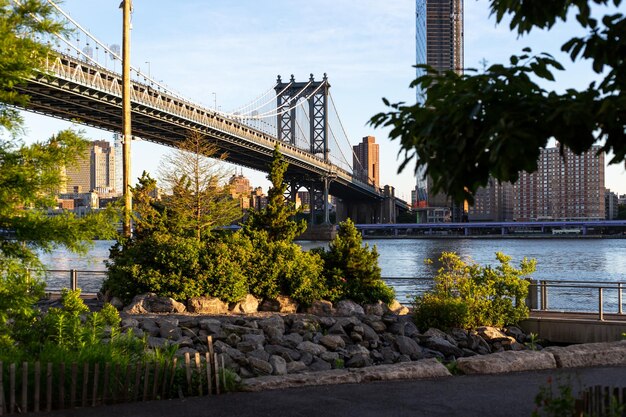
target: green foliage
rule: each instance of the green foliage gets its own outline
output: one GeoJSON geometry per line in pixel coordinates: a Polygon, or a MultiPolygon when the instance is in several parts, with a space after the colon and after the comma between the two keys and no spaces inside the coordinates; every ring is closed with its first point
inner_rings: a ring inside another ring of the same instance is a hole
{"type": "Polygon", "coordinates": [[[315,251],[321,255],[324,261],[324,272],[330,300],[335,301],[341,299],[350,299],[358,303],[373,303],[380,301],[388,303],[394,299],[394,291],[382,281],[380,268],[378,264],[378,253],[375,246],[370,249],[368,245],[363,245],[361,236],[350,219],[340,223],[338,233],[334,240],[330,243],[328,251],[321,250],[315,251]]]}
{"type": "Polygon", "coordinates": [[[34,248],[48,251],[59,245],[80,253],[85,253],[95,237],[108,238],[115,236],[114,222],[117,214],[112,210],[106,210],[80,218],[69,212],[53,216],[48,216],[48,208],[56,206],[55,196],[62,183],[62,176],[60,166],[67,166],[75,162],[76,158],[85,148],[87,143],[81,132],[69,129],[59,132],[47,141],[26,146],[4,141],[0,142],[0,228],[9,233],[0,238],[0,258],[11,258],[19,260],[27,267],[40,267],[34,248]]]}
{"type": "MultiPolygon", "coordinates": [[[[373,125],[390,127],[390,139],[399,139],[405,158],[400,171],[413,159],[416,171],[432,178],[433,192],[443,191],[458,201],[471,200],[478,187],[486,185],[490,177],[503,181],[516,181],[520,171],[535,172],[540,151],[553,138],[578,155],[597,143],[603,151],[614,155],[610,163],[626,162],[626,139],[624,110],[626,106],[626,96],[622,93],[626,84],[626,62],[623,58],[626,47],[626,19],[622,13],[606,14],[599,20],[590,17],[590,3],[607,4],[609,0],[559,0],[548,2],[522,2],[511,0],[490,0],[490,9],[499,22],[510,15],[510,27],[522,35],[536,27],[549,29],[559,20],[565,21],[570,9],[574,9],[575,16],[586,36],[570,38],[561,48],[574,61],[587,60],[601,81],[581,90],[567,89],[563,94],[541,87],[555,80],[553,72],[563,70],[563,66],[547,53],[533,54],[528,47],[519,55],[512,56],[508,65],[494,64],[481,73],[468,68],[462,76],[452,71],[440,73],[423,65],[428,74],[415,79],[410,85],[428,93],[424,102],[410,105],[382,100],[392,111],[375,115],[369,122],[373,125]]],[[[622,0],[614,0],[612,4],[618,8],[622,0]]]]}
{"type": "Polygon", "coordinates": [[[536,261],[523,258],[518,270],[510,265],[511,258],[499,252],[495,255],[500,264],[496,267],[488,266],[484,267],[474,263],[469,264],[465,262],[455,253],[444,252],[439,260],[442,265],[434,279],[435,285],[433,290],[415,298],[415,315],[416,323],[419,328],[431,327],[433,322],[437,322],[441,328],[491,326],[501,327],[505,325],[515,324],[528,316],[528,308],[525,304],[529,282],[523,278],[535,271],[536,261]],[[439,312],[437,306],[442,307],[439,312]]]}
{"type": "Polygon", "coordinates": [[[294,203],[285,200],[285,194],[287,189],[287,185],[284,181],[285,172],[287,171],[288,165],[280,151],[280,146],[277,142],[273,154],[273,158],[267,178],[271,181],[272,185],[268,192],[268,203],[267,207],[258,211],[251,210],[248,219],[244,225],[244,230],[247,234],[251,234],[256,231],[266,231],[270,241],[279,241],[292,242],[294,238],[303,233],[306,229],[306,220],[295,221],[294,219],[298,212],[294,203]]]}
{"type": "Polygon", "coordinates": [[[218,155],[218,150],[216,145],[210,142],[201,134],[193,132],[186,140],[179,144],[178,149],[171,154],[165,156],[159,167],[159,175],[167,194],[164,198],[164,204],[168,211],[167,225],[172,232],[180,236],[194,236],[198,241],[208,238],[215,227],[230,224],[242,215],[237,201],[231,198],[229,188],[225,183],[227,174],[222,163],[226,155],[218,155]]]}
{"type": "Polygon", "coordinates": [[[573,395],[572,390],[571,381],[559,382],[555,388],[553,385],[552,377],[549,377],[546,385],[540,387],[539,392],[535,398],[535,403],[536,407],[532,414],[533,417],[568,417],[572,416],[575,410],[575,405],[576,401],[573,395]]]}
{"type": "Polygon", "coordinates": [[[107,261],[108,273],[103,285],[103,290],[108,291],[119,297],[125,302],[129,302],[136,295],[148,292],[153,292],[159,295],[185,300],[190,297],[202,295],[201,284],[205,275],[204,269],[200,263],[200,254],[204,245],[194,237],[183,237],[161,232],[157,232],[139,240],[133,240],[116,244],[111,250],[110,261],[107,261]]]}
{"type": "Polygon", "coordinates": [[[453,328],[463,328],[468,327],[469,321],[469,311],[467,303],[461,299],[444,296],[440,294],[434,294],[428,293],[416,298],[414,306],[414,321],[420,329],[424,329],[435,328],[445,330],[453,328]]]}
{"type": "Polygon", "coordinates": [[[52,19],[55,12],[52,6],[44,0],[30,0],[17,3],[6,0],[0,0],[0,49],[1,53],[0,58],[0,128],[16,131],[20,126],[22,120],[17,110],[10,106],[23,106],[28,102],[28,97],[17,93],[15,89],[17,85],[23,84],[25,80],[34,75],[42,65],[42,60],[53,53],[51,46],[37,40],[39,36],[63,32],[63,27],[52,19]]]}
{"type": "Polygon", "coordinates": [[[240,390],[241,386],[241,379],[236,372],[228,368],[219,368],[218,378],[220,382],[220,388],[221,392],[235,392],[240,390]]]}

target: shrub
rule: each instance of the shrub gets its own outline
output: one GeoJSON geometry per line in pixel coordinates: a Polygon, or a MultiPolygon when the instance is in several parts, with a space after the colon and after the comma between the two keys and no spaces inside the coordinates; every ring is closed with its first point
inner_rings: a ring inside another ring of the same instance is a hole
{"type": "Polygon", "coordinates": [[[440,259],[442,266],[435,277],[435,287],[424,295],[416,297],[415,304],[417,325],[420,326],[419,320],[426,320],[425,315],[418,311],[423,308],[436,315],[431,321],[438,321],[443,328],[457,327],[461,324],[465,327],[476,327],[484,325],[500,327],[510,324],[515,324],[528,316],[528,307],[524,304],[528,293],[528,281],[522,278],[535,271],[536,261],[523,258],[519,270],[510,265],[510,257],[498,252],[496,257],[500,264],[496,267],[488,266],[484,267],[474,263],[469,264],[463,261],[456,253],[443,252],[440,259]],[[461,303],[467,308],[467,315],[464,320],[460,320],[461,303]],[[441,305],[441,310],[432,307],[437,304],[441,305]],[[458,312],[451,315],[451,311],[458,312]]]}
{"type": "Polygon", "coordinates": [[[330,300],[349,299],[359,303],[374,303],[378,301],[389,303],[394,299],[394,291],[382,281],[380,268],[378,264],[378,255],[376,247],[370,248],[362,243],[362,239],[353,222],[349,219],[344,222],[340,223],[338,233],[334,240],[330,243],[328,251],[320,250],[314,251],[321,255],[324,261],[324,275],[330,300]]]}
{"type": "Polygon", "coordinates": [[[414,321],[419,329],[435,328],[445,330],[453,328],[462,328],[467,327],[469,316],[469,312],[467,304],[459,298],[447,297],[436,294],[426,294],[422,297],[418,297],[415,302],[414,307],[414,321]]]}

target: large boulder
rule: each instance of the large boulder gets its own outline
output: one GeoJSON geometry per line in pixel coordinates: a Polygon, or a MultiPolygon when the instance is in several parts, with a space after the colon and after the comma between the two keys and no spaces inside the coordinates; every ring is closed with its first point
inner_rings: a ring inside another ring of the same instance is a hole
{"type": "Polygon", "coordinates": [[[406,307],[401,305],[398,300],[394,299],[391,303],[388,304],[388,309],[393,313],[399,315],[404,315],[409,314],[409,309],[406,307]]]}
{"type": "Polygon", "coordinates": [[[287,314],[291,314],[296,313],[299,306],[299,304],[295,301],[289,297],[285,296],[279,296],[275,299],[268,299],[264,300],[259,306],[258,310],[261,311],[278,312],[287,314]]]}
{"type": "Polygon", "coordinates": [[[148,293],[135,296],[131,304],[126,307],[124,311],[129,314],[161,313],[182,313],[186,311],[185,305],[169,297],[160,297],[153,293],[148,293]]]}
{"type": "Polygon", "coordinates": [[[364,315],[364,309],[360,305],[353,301],[349,300],[340,300],[335,306],[335,310],[334,314],[337,316],[344,316],[344,317],[360,315],[364,315]]]}
{"type": "Polygon", "coordinates": [[[342,349],[345,347],[345,343],[344,339],[340,336],[335,334],[331,334],[329,335],[325,335],[320,338],[319,341],[320,344],[328,349],[328,350],[335,351],[338,349],[342,349]]]}
{"type": "Polygon", "coordinates": [[[252,314],[258,312],[259,300],[251,294],[247,294],[244,299],[236,303],[231,310],[233,313],[248,314],[252,314]]]}
{"type": "Polygon", "coordinates": [[[314,315],[319,316],[328,316],[332,315],[334,310],[331,302],[324,300],[317,300],[312,303],[305,311],[305,313],[314,315]]]}
{"type": "Polygon", "coordinates": [[[593,343],[577,345],[572,345],[564,347],[550,347],[546,348],[541,352],[548,352],[554,356],[558,367],[566,368],[575,367],[606,366],[626,366],[626,340],[606,343],[593,343]]]}
{"type": "Polygon", "coordinates": [[[544,351],[506,351],[492,354],[460,358],[457,362],[457,366],[460,371],[466,374],[492,374],[556,368],[556,362],[553,355],[544,351]]]}
{"type": "Polygon", "coordinates": [[[500,342],[504,341],[509,340],[509,337],[497,328],[488,326],[484,326],[476,329],[478,333],[485,341],[489,343],[500,342]]]}
{"type": "Polygon", "coordinates": [[[213,297],[192,297],[187,301],[188,311],[192,313],[217,315],[229,313],[228,303],[224,302],[217,298],[213,297]]]}
{"type": "Polygon", "coordinates": [[[404,336],[399,335],[395,337],[395,342],[398,350],[401,354],[409,356],[413,360],[421,359],[423,357],[422,353],[422,349],[414,339],[404,336]]]}

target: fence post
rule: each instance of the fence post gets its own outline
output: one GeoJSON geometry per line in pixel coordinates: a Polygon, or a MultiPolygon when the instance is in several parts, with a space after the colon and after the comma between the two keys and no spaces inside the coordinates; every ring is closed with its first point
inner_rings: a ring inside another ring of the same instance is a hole
{"type": "Polygon", "coordinates": [[[618,314],[623,314],[623,308],[622,303],[623,305],[622,292],[622,282],[618,283],[618,314]]]}
{"type": "Polygon", "coordinates": [[[77,281],[77,270],[75,269],[71,269],[70,272],[70,288],[73,292],[74,291],[78,288],[77,281]]]}
{"type": "Polygon", "coordinates": [[[546,280],[542,280],[541,283],[541,309],[544,310],[544,311],[548,309],[548,304],[547,295],[548,297],[547,290],[547,285],[546,280]]]}
{"type": "Polygon", "coordinates": [[[599,297],[599,320],[602,321],[604,320],[603,315],[603,287],[598,287],[599,293],[598,295],[599,297]]]}
{"type": "Polygon", "coordinates": [[[527,307],[531,310],[538,310],[538,281],[534,279],[528,278],[527,281],[529,282],[528,293],[527,297],[526,302],[527,307]]]}

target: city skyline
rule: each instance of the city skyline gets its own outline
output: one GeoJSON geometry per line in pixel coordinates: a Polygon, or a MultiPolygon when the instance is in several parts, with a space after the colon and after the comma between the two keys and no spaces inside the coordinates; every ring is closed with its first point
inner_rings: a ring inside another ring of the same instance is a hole
{"type": "MultiPolygon", "coordinates": [[[[339,113],[354,146],[365,136],[375,136],[380,146],[380,183],[394,185],[398,197],[408,200],[416,182],[412,167],[397,175],[399,144],[388,140],[387,131],[366,126],[367,120],[377,112],[386,110],[380,99],[385,96],[392,101],[415,102],[415,92],[407,87],[415,72],[415,1],[392,1],[379,4],[372,1],[346,2],[313,1],[295,8],[291,2],[277,1],[269,5],[246,1],[237,4],[217,5],[209,9],[200,1],[188,1],[175,6],[158,1],[135,0],[132,63],[184,95],[209,107],[218,106],[227,111],[248,101],[271,86],[277,74],[287,76],[293,72],[300,79],[312,72],[318,77],[327,71],[339,113]]],[[[483,58],[492,63],[506,61],[510,55],[529,45],[537,52],[546,50],[565,62],[558,50],[564,40],[576,34],[572,30],[577,24],[559,26],[548,35],[544,32],[517,40],[505,23],[496,27],[494,18],[488,19],[487,3],[465,2],[465,66],[477,68],[483,58]]],[[[108,44],[121,43],[121,13],[114,5],[68,0],[61,6],[97,37],[108,44]]],[[[133,142],[133,181],[145,170],[155,174],[159,159],[168,148],[146,142],[133,142]]],[[[26,124],[30,140],[43,140],[71,123],[28,114],[26,124]]],[[[560,74],[566,83],[556,84],[556,88],[585,85],[592,79],[587,64],[566,65],[571,71],[560,74]]],[[[608,167],[606,186],[620,194],[626,193],[626,175],[623,165],[608,167]]],[[[266,186],[265,173],[243,169],[255,184],[266,186]]],[[[89,138],[113,140],[111,133],[86,128],[89,138]]]]}

